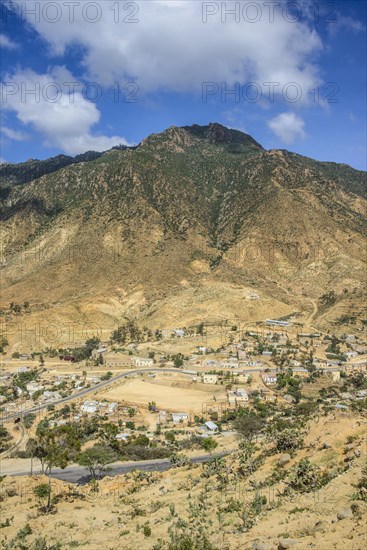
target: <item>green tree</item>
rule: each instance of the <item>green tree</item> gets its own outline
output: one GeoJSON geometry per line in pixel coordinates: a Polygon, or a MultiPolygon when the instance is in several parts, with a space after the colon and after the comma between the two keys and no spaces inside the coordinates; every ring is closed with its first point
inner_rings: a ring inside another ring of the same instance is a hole
{"type": "Polygon", "coordinates": [[[204,329],[205,327],[204,322],[202,322],[197,326],[196,331],[196,333],[199,335],[203,336],[204,334],[204,329]]]}
{"type": "Polygon", "coordinates": [[[207,437],[209,438],[204,438],[202,441],[202,446],[204,450],[205,450],[211,454],[218,445],[217,441],[215,441],[215,439],[211,437],[207,437]]]}
{"type": "Polygon", "coordinates": [[[262,419],[256,416],[245,414],[247,415],[241,415],[237,417],[234,423],[235,430],[246,439],[250,442],[254,439],[254,437],[262,431],[265,425],[265,421],[262,419]]]}
{"type": "Polygon", "coordinates": [[[110,446],[116,439],[116,436],[119,430],[117,425],[112,423],[107,423],[102,425],[99,431],[98,436],[100,440],[110,446]]]}
{"type": "Polygon", "coordinates": [[[1,335],[0,338],[0,353],[4,353],[5,352],[5,348],[9,345],[8,339],[3,335],[1,335]]]}
{"type": "Polygon", "coordinates": [[[51,499],[52,491],[51,484],[49,483],[42,483],[34,487],[34,493],[38,501],[40,506],[45,508],[46,512],[50,511],[51,507],[51,499]]]}
{"type": "Polygon", "coordinates": [[[106,465],[115,461],[117,457],[116,453],[109,447],[100,445],[94,445],[94,446],[80,453],[77,457],[77,463],[82,466],[86,467],[90,474],[93,479],[97,478],[97,474],[105,470],[106,465]]]}

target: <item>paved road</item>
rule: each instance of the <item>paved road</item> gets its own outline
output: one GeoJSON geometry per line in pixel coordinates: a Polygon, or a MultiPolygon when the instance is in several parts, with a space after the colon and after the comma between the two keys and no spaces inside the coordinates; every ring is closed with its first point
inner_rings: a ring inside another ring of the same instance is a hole
{"type": "MultiPolygon", "coordinates": [[[[78,399],[90,393],[96,392],[105,387],[113,384],[123,378],[137,374],[143,373],[162,372],[185,373],[185,369],[169,368],[161,368],[137,369],[122,372],[106,381],[101,382],[64,398],[33,407],[27,410],[15,412],[6,416],[0,416],[0,423],[8,422],[24,415],[41,411],[45,409],[50,405],[57,405],[78,399]]],[[[249,369],[246,369],[246,373],[262,372],[265,368],[271,371],[277,371],[276,367],[269,367],[268,365],[265,367],[261,367],[249,369]]],[[[328,370],[332,371],[336,369],[324,367],[320,370],[328,370]]]]}
{"type": "MultiPolygon", "coordinates": [[[[130,472],[134,470],[153,471],[167,471],[171,466],[169,459],[157,459],[153,460],[132,462],[120,462],[112,464],[108,467],[107,471],[102,474],[102,477],[106,475],[112,477],[130,472]]],[[[72,465],[64,469],[56,468],[52,472],[51,477],[57,479],[68,482],[82,484],[87,483],[90,479],[85,467],[76,465],[72,465]]],[[[4,462],[1,469],[1,475],[18,476],[26,476],[30,475],[30,466],[24,469],[14,468],[7,468],[4,462]]],[[[197,464],[206,462],[214,458],[220,458],[231,453],[228,451],[211,455],[207,454],[191,458],[193,463],[197,464]]],[[[34,465],[32,469],[33,475],[40,474],[41,470],[37,460],[37,465],[34,465]]]]}
{"type": "Polygon", "coordinates": [[[161,372],[183,372],[179,369],[173,368],[152,368],[148,369],[136,369],[122,372],[106,381],[101,382],[64,398],[33,407],[23,411],[19,411],[0,418],[0,422],[7,422],[14,419],[31,413],[35,413],[45,409],[50,405],[58,405],[69,401],[76,400],[90,393],[96,392],[105,387],[110,385],[123,378],[140,373],[161,372]]]}

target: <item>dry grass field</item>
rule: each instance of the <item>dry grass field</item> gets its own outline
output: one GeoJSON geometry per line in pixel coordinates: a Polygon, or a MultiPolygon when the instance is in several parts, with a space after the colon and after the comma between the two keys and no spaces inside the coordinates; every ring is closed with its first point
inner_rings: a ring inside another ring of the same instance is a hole
{"type": "Polygon", "coordinates": [[[209,385],[204,390],[202,385],[198,388],[194,382],[179,381],[176,377],[171,380],[163,377],[159,379],[149,379],[137,378],[131,379],[122,384],[118,387],[103,393],[103,398],[119,402],[123,401],[140,405],[147,405],[151,401],[155,401],[159,409],[166,409],[179,412],[201,412],[204,402],[211,401],[214,395],[218,398],[225,395],[222,387],[209,385]]]}

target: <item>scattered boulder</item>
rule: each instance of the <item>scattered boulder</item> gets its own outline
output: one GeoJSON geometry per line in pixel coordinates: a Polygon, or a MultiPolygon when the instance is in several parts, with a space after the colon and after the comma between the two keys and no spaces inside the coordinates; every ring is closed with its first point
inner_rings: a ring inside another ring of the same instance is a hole
{"type": "Polygon", "coordinates": [[[340,510],[337,514],[337,518],[339,521],[344,519],[353,518],[353,513],[351,509],[352,508],[347,508],[340,510]]]}
{"type": "Polygon", "coordinates": [[[287,538],[283,538],[279,540],[278,549],[279,550],[286,550],[300,543],[301,542],[297,539],[287,538]]]}
{"type": "Polygon", "coordinates": [[[355,457],[354,453],[350,453],[346,455],[344,459],[344,462],[349,462],[353,461],[355,457]]]}
{"type": "Polygon", "coordinates": [[[289,394],[285,394],[283,397],[283,399],[289,403],[295,403],[296,399],[291,395],[289,394]]]}
{"type": "Polygon", "coordinates": [[[351,451],[355,448],[355,444],[353,443],[349,444],[348,443],[345,447],[345,452],[347,453],[351,451]]]}
{"type": "Polygon", "coordinates": [[[325,449],[330,449],[331,447],[332,446],[328,443],[327,442],[323,443],[323,444],[321,448],[324,450],[325,449]]]}
{"type": "Polygon", "coordinates": [[[283,453],[278,460],[278,466],[284,467],[283,466],[290,462],[291,458],[290,454],[286,453],[283,453]]]}
{"type": "Polygon", "coordinates": [[[360,449],[356,449],[354,452],[354,454],[357,458],[358,457],[361,455],[361,451],[360,449]]]}

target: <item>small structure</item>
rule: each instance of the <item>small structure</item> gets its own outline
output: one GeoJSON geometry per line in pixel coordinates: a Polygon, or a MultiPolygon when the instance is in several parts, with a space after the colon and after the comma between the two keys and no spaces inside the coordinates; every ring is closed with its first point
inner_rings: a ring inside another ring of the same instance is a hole
{"type": "Polygon", "coordinates": [[[62,396],[56,391],[45,391],[42,396],[42,400],[47,401],[56,401],[62,399],[62,396]]]}
{"type": "Polygon", "coordinates": [[[97,412],[98,408],[98,402],[96,401],[89,401],[85,402],[84,402],[81,407],[81,411],[84,413],[90,414],[94,414],[97,412]]]}
{"type": "Polygon", "coordinates": [[[101,348],[93,350],[92,353],[92,358],[97,359],[102,355],[108,352],[107,348],[103,347],[101,347],[101,348]]]}
{"type": "Polygon", "coordinates": [[[239,363],[237,359],[231,359],[233,360],[225,361],[224,361],[220,363],[220,367],[225,368],[229,368],[234,369],[239,367],[239,363]]]}
{"type": "Polygon", "coordinates": [[[206,384],[217,384],[218,380],[218,375],[214,374],[204,374],[203,377],[203,383],[206,384]]]}
{"type": "Polygon", "coordinates": [[[23,373],[28,371],[28,367],[26,366],[22,366],[17,369],[17,373],[23,373]]]}
{"type": "Polygon", "coordinates": [[[335,383],[336,382],[340,381],[340,371],[332,371],[331,373],[332,379],[335,383]]]}
{"type": "Polygon", "coordinates": [[[265,384],[267,385],[276,384],[277,380],[277,374],[267,373],[262,375],[262,379],[264,383],[265,384]]]}
{"type": "Polygon", "coordinates": [[[97,384],[101,382],[101,379],[98,377],[94,376],[90,376],[86,378],[87,381],[94,384],[97,384]]]}
{"type": "Polygon", "coordinates": [[[236,379],[237,380],[240,382],[245,382],[245,383],[249,381],[251,375],[249,373],[239,372],[236,379]]]}
{"type": "Polygon", "coordinates": [[[119,441],[127,441],[129,437],[129,434],[127,433],[118,433],[117,435],[116,433],[115,439],[119,441]]]}
{"type": "Polygon", "coordinates": [[[108,414],[109,414],[113,413],[117,408],[118,404],[115,402],[113,402],[108,405],[108,412],[107,410],[108,414]]]}
{"type": "Polygon", "coordinates": [[[26,386],[26,388],[29,394],[32,395],[36,392],[38,391],[42,391],[44,388],[44,386],[39,384],[35,382],[29,382],[26,386]]]}
{"type": "Polygon", "coordinates": [[[162,425],[165,425],[167,422],[167,412],[165,411],[160,411],[159,414],[158,419],[158,423],[162,425]]]}
{"type": "Polygon", "coordinates": [[[174,424],[176,424],[186,422],[189,420],[189,414],[187,413],[172,413],[172,420],[174,424]]]}
{"type": "Polygon", "coordinates": [[[297,376],[302,378],[306,378],[309,376],[309,372],[307,369],[303,368],[294,368],[292,372],[292,377],[297,376]]]}
{"type": "Polygon", "coordinates": [[[235,392],[236,397],[237,401],[243,401],[247,402],[249,399],[247,391],[241,388],[238,388],[235,392]]]}
{"type": "Polygon", "coordinates": [[[151,358],[134,357],[132,360],[132,364],[135,366],[143,367],[145,366],[149,367],[154,365],[154,360],[151,358]]]}
{"type": "Polygon", "coordinates": [[[267,318],[266,323],[267,325],[274,326],[289,326],[289,322],[280,320],[268,319],[267,318]]]}
{"type": "Polygon", "coordinates": [[[215,423],[211,421],[204,422],[206,427],[209,432],[214,433],[218,432],[218,427],[215,423]]]}
{"type": "Polygon", "coordinates": [[[131,364],[131,359],[129,355],[120,353],[104,353],[103,355],[102,353],[103,360],[103,364],[107,367],[121,367],[130,366],[131,364]]]}

